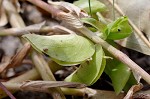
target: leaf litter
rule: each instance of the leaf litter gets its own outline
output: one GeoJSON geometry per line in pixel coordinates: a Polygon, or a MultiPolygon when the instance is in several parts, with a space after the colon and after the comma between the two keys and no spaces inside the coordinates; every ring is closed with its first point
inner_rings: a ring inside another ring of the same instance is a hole
{"type": "MultiPolygon", "coordinates": [[[[8,88],[13,88],[17,82],[18,83],[23,81],[30,80],[35,80],[41,78],[44,80],[50,80],[48,76],[41,76],[40,78],[40,75],[48,75],[43,73],[42,69],[45,71],[51,72],[47,65],[46,65],[49,58],[36,54],[36,53],[32,55],[32,60],[34,61],[29,64],[34,65],[40,65],[36,64],[36,60],[40,59],[41,57],[41,60],[39,60],[39,63],[46,64],[44,65],[48,67],[41,67],[41,69],[40,74],[37,74],[37,69],[36,71],[34,67],[32,67],[33,69],[29,71],[17,73],[15,73],[10,81],[11,77],[9,77],[5,76],[8,71],[9,73],[9,68],[13,68],[19,66],[19,67],[23,65],[23,61],[27,59],[30,59],[30,54],[28,54],[29,48],[25,46],[29,44],[27,42],[25,45],[24,40],[17,41],[20,43],[17,43],[12,40],[19,39],[21,35],[36,32],[37,34],[48,35],[56,35],[63,33],[67,34],[74,33],[77,31],[73,29],[71,31],[70,28],[66,28],[62,26],[59,25],[61,25],[68,26],[63,24],[65,24],[66,23],[61,24],[57,21],[53,19],[49,19],[51,15],[46,12],[40,8],[34,6],[25,2],[18,2],[18,0],[16,0],[12,2],[5,2],[7,4],[11,3],[9,4],[13,5],[16,10],[14,10],[15,12],[16,19],[13,18],[13,13],[10,13],[11,10],[6,7],[3,8],[5,8],[7,13],[9,13],[7,16],[9,20],[9,24],[7,24],[7,21],[5,16],[2,21],[2,31],[8,31],[8,34],[4,32],[0,32],[1,35],[1,33],[5,34],[2,36],[12,35],[12,39],[10,40],[6,40],[7,44],[3,43],[5,39],[5,37],[0,37],[2,38],[2,44],[5,46],[0,46],[2,50],[3,50],[5,54],[1,54],[2,60],[2,61],[7,64],[4,65],[7,67],[2,70],[3,72],[1,76],[5,82],[4,83],[8,88]],[[22,10],[20,7],[19,3],[22,5],[30,5],[24,8],[24,10],[28,9],[28,7],[30,7],[29,9],[35,9],[38,14],[33,14],[34,11],[30,10],[30,14],[25,11],[21,12],[22,10]],[[26,74],[28,75],[29,73],[34,75],[34,77],[24,76],[26,78],[22,79],[24,78],[21,79],[22,76],[26,74]],[[19,12],[22,16],[21,17],[25,20],[23,23],[23,21],[24,20],[20,19],[16,21],[17,23],[15,24],[15,20],[19,18],[20,18],[19,12]],[[15,43],[15,45],[11,47],[7,45],[13,43],[15,43]],[[26,25],[31,25],[26,27],[24,24],[24,22],[26,23],[26,25]],[[42,24],[43,20],[47,23],[42,24]],[[38,20],[34,17],[39,17],[39,19],[38,20]],[[28,15],[32,15],[29,19],[28,15]],[[46,26],[44,25],[49,25],[50,23],[50,26],[46,26]],[[10,84],[8,83],[7,82],[11,82],[10,84]],[[10,31],[14,30],[14,32],[10,31]],[[18,79],[19,77],[20,81],[18,79]],[[53,20],[55,21],[50,21],[53,20]],[[41,23],[42,25],[39,24],[41,23]],[[32,26],[33,23],[34,25],[32,26]],[[11,86],[12,83],[12,87],[11,86]]],[[[52,3],[54,2],[49,1],[49,3],[56,5],[58,8],[64,11],[68,10],[71,13],[75,11],[76,14],[79,18],[81,13],[83,17],[87,17],[87,14],[83,11],[75,7],[71,4],[63,2],[64,3],[58,2],[52,3]],[[61,4],[61,8],[59,8],[60,6],[61,4]]],[[[103,93],[104,97],[104,99],[109,99],[109,94],[112,99],[116,97],[115,93],[107,91],[102,91],[99,89],[97,90],[85,89],[83,88],[85,91],[79,89],[80,90],[76,92],[81,92],[79,96],[85,94],[89,95],[92,94],[91,96],[100,97],[102,97],[100,93],[103,93]],[[85,92],[88,91],[89,90],[89,93],[85,92]]],[[[144,48],[146,49],[142,50],[136,47],[132,46],[128,48],[131,48],[149,55],[148,48],[143,47],[139,47],[144,48]]],[[[120,94],[117,99],[121,99],[123,96],[123,94],[120,94]]],[[[52,98],[56,97],[54,92],[53,94],[52,92],[52,98]]],[[[60,86],[54,86],[56,87],[60,87],[61,83],[60,83],[56,81],[60,86]]],[[[63,82],[61,87],[64,87],[63,84],[67,84],[67,83],[63,82]]],[[[64,94],[66,89],[60,89],[64,92],[64,94]]],[[[68,72],[70,71],[66,70],[62,72],[68,72]]],[[[127,46],[122,44],[122,46],[128,47],[129,46],[127,46]]],[[[141,55],[140,53],[136,53],[137,55],[141,55]]],[[[139,65],[143,63],[143,61],[140,63],[139,61],[139,65]]],[[[145,62],[148,59],[144,58],[145,62]]],[[[143,54],[141,58],[145,57],[143,54]]],[[[41,85],[35,87],[39,88],[41,85]]],[[[149,64],[147,61],[146,66],[149,64]]],[[[109,81],[106,82],[110,85],[109,81]]],[[[132,54],[128,56],[132,57],[132,54]]],[[[98,82],[94,84],[99,84],[99,82],[98,82]]],[[[24,88],[31,89],[27,87],[26,87],[24,88]]],[[[61,93],[61,92],[56,89],[57,91],[61,93]]],[[[46,92],[48,91],[49,94],[49,90],[48,89],[46,92]]],[[[73,95],[78,96],[78,94],[73,95]]],[[[32,52],[33,50],[34,49],[30,50],[32,52]]],[[[69,67],[64,67],[67,68],[71,68],[69,67]]],[[[4,2],[4,0],[0,0],[2,1],[4,2]]],[[[132,40],[128,40],[129,42],[132,40]]],[[[53,68],[53,64],[49,64],[52,65],[53,68]]],[[[52,78],[52,80],[56,80],[54,79],[52,78]]],[[[33,81],[33,85],[34,85],[34,81],[33,81]]],[[[46,83],[46,81],[44,82],[42,83],[46,83]]],[[[79,86],[81,85],[83,84],[79,84],[79,86]]],[[[76,87],[78,88],[78,84],[76,87]]],[[[34,66],[37,68],[39,67],[34,66]]],[[[78,68],[78,65],[77,67],[74,68],[78,68]]],[[[137,60],[137,58],[134,59],[137,60]]],[[[65,64],[64,61],[63,64],[65,64]]],[[[140,43],[135,43],[138,44],[140,43]]],[[[74,83],[69,83],[72,84],[74,83]]],[[[34,91],[36,90],[31,90],[34,91]]]]}

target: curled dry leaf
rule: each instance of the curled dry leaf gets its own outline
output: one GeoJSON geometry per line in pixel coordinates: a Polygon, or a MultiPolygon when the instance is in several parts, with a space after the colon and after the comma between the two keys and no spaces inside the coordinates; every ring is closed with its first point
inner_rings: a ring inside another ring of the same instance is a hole
{"type": "Polygon", "coordinates": [[[127,94],[124,98],[125,99],[132,99],[133,94],[138,91],[141,90],[142,86],[141,84],[137,84],[139,85],[135,85],[131,87],[127,94]]]}
{"type": "Polygon", "coordinates": [[[53,2],[50,0],[48,0],[48,3],[54,6],[57,6],[60,10],[64,10],[63,11],[68,13],[68,12],[74,15],[76,15],[81,18],[82,17],[88,17],[88,14],[82,10],[78,7],[70,3],[66,2],[61,2],[63,1],[59,2],[53,2]]]}

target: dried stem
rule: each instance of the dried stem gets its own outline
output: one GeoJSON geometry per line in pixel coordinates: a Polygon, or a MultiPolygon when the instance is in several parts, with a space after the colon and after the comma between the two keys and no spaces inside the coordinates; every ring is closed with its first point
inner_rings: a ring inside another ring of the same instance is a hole
{"type": "Polygon", "coordinates": [[[53,26],[52,27],[48,26],[38,27],[40,26],[36,27],[31,25],[32,26],[28,26],[23,28],[12,28],[0,30],[0,36],[11,36],[9,35],[16,36],[22,36],[23,35],[31,32],[32,34],[32,32],[37,33],[37,32],[42,33],[57,32],[55,33],[60,32],[62,33],[60,34],[67,34],[65,33],[72,34],[76,34],[74,32],[64,27],[59,25],[53,26]]]}
{"type": "MultiPolygon", "coordinates": [[[[130,24],[133,28],[135,30],[135,34],[136,32],[137,34],[143,41],[143,43],[144,41],[146,45],[150,48],[150,42],[149,42],[147,38],[146,40],[146,38],[143,34],[137,27],[130,19],[128,19],[130,24]]],[[[114,5],[115,9],[120,13],[118,14],[125,16],[125,14],[115,2],[114,5]]],[[[111,0],[106,0],[109,1],[113,6],[113,1],[111,0]]]]}
{"type": "MultiPolygon", "coordinates": [[[[90,89],[92,88],[84,88],[80,89],[70,88],[61,88],[62,92],[66,95],[81,96],[91,96],[99,98],[100,95],[102,97],[103,96],[105,97],[109,95],[110,93],[110,96],[109,97],[113,95],[114,98],[117,99],[118,99],[115,94],[115,93],[105,91],[90,89]]],[[[29,80],[33,80],[40,79],[40,75],[35,68],[29,71],[24,74],[12,79],[13,80],[11,80],[7,82],[3,82],[3,83],[6,87],[8,89],[12,91],[13,90],[17,91],[18,90],[22,90],[21,87],[22,83],[21,85],[21,82],[29,80]]],[[[41,92],[41,91],[46,93],[50,93],[49,92],[48,90],[31,90],[26,88],[26,89],[23,90],[33,91],[37,91],[41,92]]],[[[0,92],[1,93],[0,98],[2,98],[6,96],[6,92],[5,94],[1,89],[0,92]]],[[[91,98],[94,99],[96,98],[91,98]]]]}
{"type": "MultiPolygon", "coordinates": [[[[48,65],[45,60],[44,60],[42,55],[34,53],[33,53],[32,57],[33,63],[34,63],[36,68],[37,68],[38,72],[40,73],[43,80],[51,80],[55,81],[55,79],[48,65]]],[[[54,99],[65,99],[65,97],[61,91],[60,88],[50,88],[49,92],[50,91],[51,92],[54,99]]]]}
{"type": "MultiPolygon", "coordinates": [[[[15,8],[11,2],[7,0],[5,0],[4,3],[4,4],[8,6],[5,6],[5,8],[8,14],[9,18],[9,19],[11,26],[17,28],[15,27],[20,28],[25,27],[25,24],[23,20],[20,16],[15,8]]],[[[60,89],[56,89],[55,87],[54,92],[52,90],[51,93],[54,98],[55,99],[64,99],[65,97],[62,93],[60,89]],[[56,97],[58,98],[55,98],[56,97]]],[[[52,72],[50,76],[49,74],[49,77],[53,78],[52,72]]],[[[47,76],[47,73],[46,75],[42,75],[42,77],[47,76]]],[[[41,60],[38,58],[37,56],[37,60],[41,60]]],[[[25,43],[23,40],[21,41],[24,43],[25,43]]],[[[41,71],[44,72],[46,71],[41,71]]],[[[36,2],[35,0],[34,2],[36,2]]],[[[43,74],[42,72],[41,74],[43,74]]],[[[36,63],[36,60],[35,61],[36,63]]]]}
{"type": "Polygon", "coordinates": [[[133,61],[125,54],[109,44],[107,42],[100,38],[96,35],[87,29],[85,28],[80,29],[81,32],[94,42],[101,45],[109,52],[116,58],[125,64],[130,68],[131,68],[131,70],[136,72],[137,73],[149,84],[150,84],[150,75],[146,72],[139,66],[133,61]]]}
{"type": "MultiPolygon", "coordinates": [[[[35,80],[40,78],[40,76],[36,69],[34,68],[25,73],[21,75],[6,82],[2,82],[4,85],[8,83],[17,83],[29,80],[35,80]]],[[[4,91],[0,89],[0,99],[1,99],[7,96],[5,92],[4,91]]],[[[14,93],[16,89],[17,90],[19,88],[15,87],[13,87],[15,88],[10,91],[13,93],[14,93]]],[[[5,86],[6,87],[7,89],[7,86],[5,86]]],[[[8,88],[8,89],[9,89],[10,88],[8,88]]]]}
{"type": "Polygon", "coordinates": [[[6,93],[11,99],[17,99],[9,92],[11,91],[8,91],[6,87],[0,82],[0,86],[6,93]]]}
{"type": "Polygon", "coordinates": [[[26,43],[23,47],[19,52],[15,54],[11,60],[12,61],[7,62],[9,63],[3,64],[4,65],[0,67],[0,73],[7,69],[12,68],[19,66],[22,62],[24,58],[25,58],[29,51],[31,46],[30,43],[26,43]]]}

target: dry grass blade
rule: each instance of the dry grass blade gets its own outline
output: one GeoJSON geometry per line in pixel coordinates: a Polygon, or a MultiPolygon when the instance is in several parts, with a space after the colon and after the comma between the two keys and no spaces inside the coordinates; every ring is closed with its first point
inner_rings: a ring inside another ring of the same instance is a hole
{"type": "MultiPolygon", "coordinates": [[[[35,66],[39,72],[43,80],[47,80],[45,81],[50,80],[55,81],[56,80],[51,71],[47,63],[43,58],[43,56],[39,54],[33,53],[32,56],[33,64],[34,62],[35,66]]],[[[52,94],[53,97],[57,99],[65,99],[65,97],[61,91],[62,90],[58,87],[54,88],[50,88],[49,90],[52,94]]]]}
{"type": "Polygon", "coordinates": [[[0,86],[7,94],[11,99],[17,99],[10,93],[12,92],[8,91],[6,87],[0,82],[0,86]]]}
{"type": "MultiPolygon", "coordinates": [[[[25,73],[21,75],[10,80],[6,82],[2,82],[3,86],[4,84],[5,86],[9,91],[10,89],[10,87],[9,89],[7,85],[9,85],[9,83],[17,83],[22,82],[28,80],[35,80],[40,78],[40,76],[36,69],[34,68],[25,73]]],[[[0,99],[1,99],[7,96],[5,92],[1,89],[0,90],[0,99]]],[[[18,90],[20,89],[15,86],[10,86],[14,88],[11,88],[11,92],[14,93],[15,91],[13,90],[18,90]]]]}
{"type": "Polygon", "coordinates": [[[3,0],[0,0],[0,27],[6,25],[8,22],[6,12],[3,7],[3,0]]]}
{"type": "Polygon", "coordinates": [[[36,88],[40,88],[45,89],[55,87],[65,87],[78,88],[82,88],[86,86],[87,85],[79,83],[71,82],[57,81],[28,81],[24,83],[21,87],[22,89],[27,88],[34,88],[32,89],[36,88]]]}
{"type": "MultiPolygon", "coordinates": [[[[9,28],[9,29],[3,29],[3,30],[0,30],[0,36],[9,36],[12,35],[12,36],[20,36],[24,34],[26,34],[31,32],[40,32],[41,29],[44,24],[45,24],[45,22],[39,23],[39,24],[30,25],[31,25],[23,28],[9,28]]],[[[48,30],[48,29],[47,29],[48,30]]],[[[49,29],[50,30],[50,29],[49,29]]],[[[48,31],[47,32],[48,32],[48,31]]]]}
{"type": "Polygon", "coordinates": [[[25,58],[29,51],[31,46],[30,45],[29,43],[26,43],[20,51],[14,56],[13,57],[8,63],[3,64],[0,68],[0,73],[7,69],[12,68],[18,66],[22,63],[23,59],[25,58]]]}
{"type": "MultiPolygon", "coordinates": [[[[135,31],[136,34],[137,32],[137,34],[143,41],[143,43],[144,41],[146,45],[150,48],[150,42],[149,42],[147,38],[146,40],[146,38],[143,34],[137,27],[138,26],[135,26],[133,22],[129,19],[129,22],[131,26],[132,26],[135,31]]],[[[122,15],[124,16],[125,14],[120,8],[118,5],[114,3],[114,6],[117,11],[122,15]]],[[[113,6],[113,0],[106,0],[109,1],[113,6]]]]}
{"type": "MultiPolygon", "coordinates": [[[[12,27],[17,28],[15,27],[20,28],[25,27],[25,24],[22,18],[19,14],[16,9],[12,3],[13,2],[11,2],[7,0],[5,0],[4,3],[4,4],[8,6],[5,6],[5,8],[7,12],[9,17],[9,21],[12,27]]],[[[53,97],[54,98],[61,99],[65,99],[65,97],[61,91],[62,90],[54,88],[51,90],[49,90],[51,93],[53,97]]],[[[51,76],[53,77],[53,74],[51,73],[52,74],[48,76],[52,77],[51,76]]],[[[22,42],[24,42],[23,39],[22,42]]],[[[43,72],[45,72],[44,70],[43,72]]],[[[43,74],[42,76],[44,76],[43,74]]],[[[50,80],[52,80],[51,78],[50,80]]],[[[37,58],[38,60],[38,57],[37,58]]]]}
{"type": "Polygon", "coordinates": [[[62,26],[58,25],[50,27],[51,26],[44,26],[45,22],[43,22],[38,24],[28,26],[23,28],[12,28],[0,30],[0,36],[8,36],[12,35],[13,36],[22,36],[24,34],[31,33],[29,32],[40,33],[44,33],[55,32],[56,35],[56,33],[65,34],[74,34],[76,33],[62,26]]]}

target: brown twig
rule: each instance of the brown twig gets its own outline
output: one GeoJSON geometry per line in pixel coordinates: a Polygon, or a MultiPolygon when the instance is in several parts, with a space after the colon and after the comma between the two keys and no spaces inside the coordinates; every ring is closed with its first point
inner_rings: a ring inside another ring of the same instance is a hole
{"type": "Polygon", "coordinates": [[[0,82],[0,86],[6,93],[11,99],[17,99],[9,92],[11,91],[8,91],[6,87],[0,82]]]}
{"type": "Polygon", "coordinates": [[[62,34],[74,34],[76,33],[62,26],[58,25],[55,26],[51,26],[53,27],[48,26],[44,26],[42,27],[38,26],[38,27],[33,26],[29,26],[22,28],[12,28],[0,30],[0,36],[11,36],[9,35],[16,36],[21,36],[25,34],[34,32],[35,33],[40,32],[41,33],[45,33],[54,32],[58,33],[58,32],[62,34]]]}
{"type": "MultiPolygon", "coordinates": [[[[11,25],[11,26],[17,28],[15,27],[20,28],[25,27],[25,24],[23,20],[20,15],[19,15],[17,11],[12,3],[13,2],[7,1],[9,0],[5,0],[4,3],[4,4],[8,6],[5,6],[5,8],[7,12],[9,17],[9,21],[11,25]]],[[[52,90],[51,93],[54,98],[55,98],[55,95],[58,95],[56,97],[60,97],[56,99],[64,99],[65,96],[63,95],[60,89],[57,90],[56,88],[54,92],[52,90]]],[[[21,39],[24,44],[25,42],[21,39]]],[[[53,75],[48,75],[51,76],[53,77],[53,75]]],[[[44,70],[43,72],[45,72],[44,70]]],[[[43,74],[42,76],[44,76],[43,74]]],[[[37,58],[38,60],[38,57],[37,58]]]]}
{"type": "MultiPolygon", "coordinates": [[[[40,73],[43,80],[51,80],[55,81],[55,79],[48,65],[45,60],[44,60],[42,55],[34,53],[32,55],[33,64],[34,62],[36,69],[37,67],[38,72],[40,73]]],[[[55,88],[50,88],[49,92],[50,91],[51,92],[54,99],[65,99],[65,98],[59,87],[55,88]]]]}
{"type": "Polygon", "coordinates": [[[15,57],[14,55],[13,57],[8,63],[4,64],[2,64],[4,65],[0,67],[0,73],[7,69],[12,68],[18,66],[22,63],[23,59],[25,58],[29,51],[31,46],[30,43],[26,43],[20,51],[16,54],[15,53],[15,57]]]}

